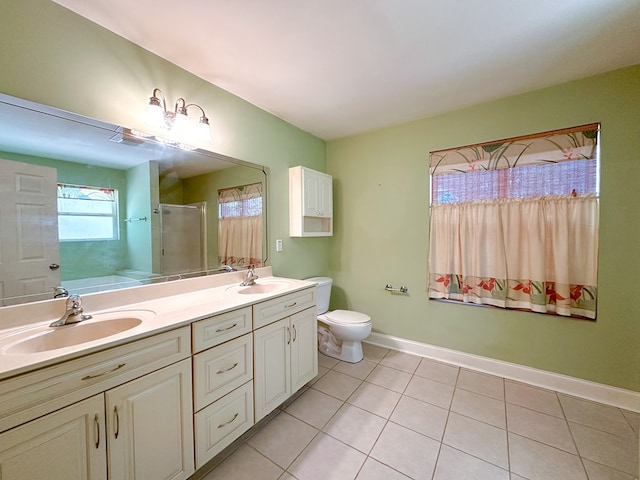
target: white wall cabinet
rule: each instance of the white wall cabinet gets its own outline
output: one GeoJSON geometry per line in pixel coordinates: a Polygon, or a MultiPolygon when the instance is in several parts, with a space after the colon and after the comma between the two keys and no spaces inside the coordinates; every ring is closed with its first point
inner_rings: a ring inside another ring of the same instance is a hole
{"type": "Polygon", "coordinates": [[[106,438],[103,395],[100,394],[0,434],[0,477],[4,480],[48,480],[52,479],[77,480],[107,480],[106,438]]]}
{"type": "Polygon", "coordinates": [[[254,331],[254,346],[255,352],[254,375],[255,401],[255,417],[256,422],[271,412],[305,384],[317,375],[317,326],[316,309],[312,307],[265,326],[254,331]]]}
{"type": "Polygon", "coordinates": [[[290,220],[290,237],[332,236],[333,230],[332,176],[301,166],[289,168],[289,198],[290,220]]]}

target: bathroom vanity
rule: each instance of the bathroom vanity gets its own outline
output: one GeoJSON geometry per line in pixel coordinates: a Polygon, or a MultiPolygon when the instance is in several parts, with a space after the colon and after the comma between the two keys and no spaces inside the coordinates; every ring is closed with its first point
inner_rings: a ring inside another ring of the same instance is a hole
{"type": "Polygon", "coordinates": [[[238,272],[83,296],[85,312],[94,315],[90,320],[63,327],[47,326],[64,312],[64,299],[0,309],[0,468],[3,480],[45,479],[56,480],[95,479],[186,479],[317,374],[316,286],[313,282],[272,277],[270,267],[255,270],[261,278],[252,286],[241,287],[242,273],[238,272]]]}

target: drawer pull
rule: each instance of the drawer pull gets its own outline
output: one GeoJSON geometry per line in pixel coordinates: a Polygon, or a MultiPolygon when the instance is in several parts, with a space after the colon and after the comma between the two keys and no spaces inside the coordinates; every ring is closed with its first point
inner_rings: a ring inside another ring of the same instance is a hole
{"type": "Polygon", "coordinates": [[[236,362],[230,367],[226,369],[220,370],[216,373],[218,374],[222,374],[227,372],[233,369],[238,366],[238,362],[236,362]]]}
{"type": "Polygon", "coordinates": [[[117,439],[119,435],[119,416],[118,412],[117,407],[116,405],[114,408],[115,429],[114,435],[115,439],[117,439]]]}
{"type": "Polygon", "coordinates": [[[292,342],[295,342],[297,337],[297,333],[295,325],[292,325],[293,333],[293,338],[292,342]]]}
{"type": "Polygon", "coordinates": [[[289,327],[287,327],[287,345],[290,345],[291,343],[291,331],[289,327]]]}
{"type": "Polygon", "coordinates": [[[217,333],[218,333],[230,330],[234,328],[239,324],[235,323],[234,324],[228,327],[224,328],[219,328],[214,331],[217,333]]]}
{"type": "Polygon", "coordinates": [[[285,305],[284,308],[289,308],[293,307],[297,305],[297,302],[293,302],[292,304],[285,305]]]}
{"type": "Polygon", "coordinates": [[[94,420],[95,430],[95,438],[96,436],[95,444],[95,448],[98,449],[100,444],[100,426],[98,416],[98,414],[95,414],[94,420]]]}
{"type": "Polygon", "coordinates": [[[228,421],[222,424],[218,425],[217,429],[218,428],[222,428],[232,423],[238,417],[239,413],[236,413],[231,420],[228,421]]]}
{"type": "Polygon", "coordinates": [[[88,375],[82,378],[81,380],[86,380],[91,379],[98,378],[102,376],[110,374],[120,369],[126,365],[126,363],[122,363],[110,370],[99,374],[93,375],[88,375]]]}

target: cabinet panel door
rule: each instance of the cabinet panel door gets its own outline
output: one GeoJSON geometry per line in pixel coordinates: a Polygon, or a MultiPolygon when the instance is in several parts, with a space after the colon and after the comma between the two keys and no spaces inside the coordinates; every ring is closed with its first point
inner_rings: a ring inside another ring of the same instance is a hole
{"type": "Polygon", "coordinates": [[[104,397],[100,394],[8,431],[0,435],[0,477],[5,480],[107,480],[104,408],[104,397]]]}
{"type": "Polygon", "coordinates": [[[325,218],[331,218],[332,216],[332,177],[327,175],[318,175],[318,184],[317,188],[318,192],[318,216],[325,218]]]}
{"type": "Polygon", "coordinates": [[[302,169],[303,183],[303,216],[318,216],[321,206],[319,203],[319,176],[313,171],[306,169],[302,169]]]}
{"type": "Polygon", "coordinates": [[[316,376],[318,371],[317,326],[316,308],[310,308],[290,317],[292,333],[291,354],[291,376],[292,394],[316,376]]]}
{"type": "Polygon", "coordinates": [[[291,332],[288,317],[254,331],[254,368],[255,422],[257,422],[273,410],[291,395],[290,378],[290,354],[291,332]]]}
{"type": "Polygon", "coordinates": [[[187,479],[194,471],[193,432],[191,382],[191,361],[187,359],[106,392],[108,432],[108,454],[110,478],[121,480],[178,480],[187,479]]]}

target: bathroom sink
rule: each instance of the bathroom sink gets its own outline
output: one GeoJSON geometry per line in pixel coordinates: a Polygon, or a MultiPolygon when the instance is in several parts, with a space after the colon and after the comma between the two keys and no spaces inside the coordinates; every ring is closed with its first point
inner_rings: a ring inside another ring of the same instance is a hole
{"type": "Polygon", "coordinates": [[[273,293],[284,289],[290,286],[291,282],[273,280],[275,281],[259,281],[250,286],[246,286],[234,285],[226,288],[226,290],[245,295],[253,295],[273,293]]]}
{"type": "Polygon", "coordinates": [[[96,314],[90,319],[83,322],[57,327],[42,327],[24,332],[25,334],[14,340],[6,350],[7,354],[23,354],[43,352],[77,345],[109,337],[134,328],[141,324],[143,320],[155,316],[155,312],[148,310],[134,310],[96,314]]]}

